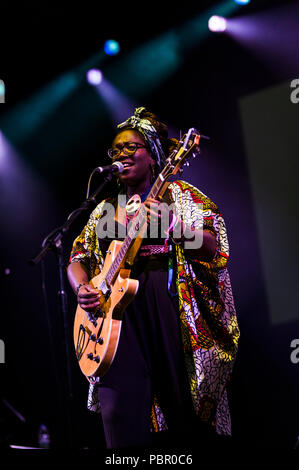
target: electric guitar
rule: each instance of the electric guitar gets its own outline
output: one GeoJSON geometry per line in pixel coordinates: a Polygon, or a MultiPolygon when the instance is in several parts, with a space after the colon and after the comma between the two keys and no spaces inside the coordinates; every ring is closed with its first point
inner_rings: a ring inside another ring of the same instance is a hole
{"type": "MultiPolygon", "coordinates": [[[[100,290],[100,307],[91,312],[84,311],[78,304],[75,317],[73,334],[76,356],[82,372],[92,384],[98,376],[103,376],[108,370],[114,358],[117,348],[121,330],[123,312],[137,293],[139,281],[130,278],[131,268],[140,247],[147,224],[146,212],[141,204],[139,211],[130,224],[126,238],[122,241],[113,240],[107,251],[102,271],[90,281],[90,285],[100,290]]],[[[199,148],[200,134],[192,127],[184,136],[175,149],[167,159],[165,166],[157,178],[148,196],[155,199],[162,197],[167,187],[167,179],[171,176],[177,174],[181,167],[191,155],[196,156],[200,152],[199,148]]]]}

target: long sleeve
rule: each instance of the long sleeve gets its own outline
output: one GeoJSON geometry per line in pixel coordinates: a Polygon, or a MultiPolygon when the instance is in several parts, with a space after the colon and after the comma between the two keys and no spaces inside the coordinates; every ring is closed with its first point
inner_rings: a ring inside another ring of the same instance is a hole
{"type": "Polygon", "coordinates": [[[176,245],[177,269],[177,286],[179,297],[179,310],[186,363],[194,406],[198,415],[205,421],[209,422],[216,427],[217,433],[230,434],[230,417],[226,394],[226,386],[231,374],[236,355],[239,336],[239,331],[229,275],[227,268],[229,249],[224,220],[217,206],[206,196],[193,186],[182,181],[178,181],[170,185],[172,197],[184,222],[196,227],[200,223],[206,229],[211,230],[215,234],[217,243],[217,251],[212,261],[204,262],[197,260],[188,260],[182,247],[176,245]]]}

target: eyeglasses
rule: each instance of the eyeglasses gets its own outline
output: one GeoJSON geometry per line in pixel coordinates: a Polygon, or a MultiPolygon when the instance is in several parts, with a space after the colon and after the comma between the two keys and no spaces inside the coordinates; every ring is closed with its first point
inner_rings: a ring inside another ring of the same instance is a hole
{"type": "Polygon", "coordinates": [[[117,158],[123,151],[125,155],[132,155],[140,148],[148,148],[147,145],[142,144],[135,142],[125,142],[124,144],[119,147],[115,148],[112,148],[108,149],[108,156],[113,159],[113,158],[117,158]]]}

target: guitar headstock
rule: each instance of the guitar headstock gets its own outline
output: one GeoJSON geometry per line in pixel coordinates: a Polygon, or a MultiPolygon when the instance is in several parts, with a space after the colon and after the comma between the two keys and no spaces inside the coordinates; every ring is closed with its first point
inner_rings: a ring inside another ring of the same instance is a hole
{"type": "Polygon", "coordinates": [[[196,157],[200,152],[199,144],[201,136],[197,130],[191,127],[188,131],[179,142],[177,146],[166,160],[166,164],[160,175],[165,180],[172,175],[176,175],[183,165],[187,163],[188,159],[192,156],[196,157]]]}

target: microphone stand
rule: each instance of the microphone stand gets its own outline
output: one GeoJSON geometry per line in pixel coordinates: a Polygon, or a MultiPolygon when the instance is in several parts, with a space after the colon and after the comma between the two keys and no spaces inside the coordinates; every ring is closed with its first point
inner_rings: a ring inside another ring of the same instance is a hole
{"type": "MultiPolygon", "coordinates": [[[[68,317],[68,305],[65,284],[64,257],[62,240],[69,230],[74,221],[80,216],[82,212],[89,210],[96,205],[98,195],[112,179],[112,171],[104,177],[102,183],[93,194],[84,201],[79,208],[75,209],[68,217],[63,225],[55,229],[43,240],[41,251],[32,259],[28,261],[31,266],[36,266],[45,256],[50,250],[54,250],[57,258],[59,278],[59,289],[58,293],[61,312],[63,317],[64,341],[67,376],[67,393],[72,403],[73,395],[73,390],[71,372],[71,368],[70,349],[68,339],[69,328],[68,317]]],[[[71,449],[73,446],[73,434],[71,410],[69,401],[67,399],[66,413],[68,432],[68,444],[71,449]]]]}

